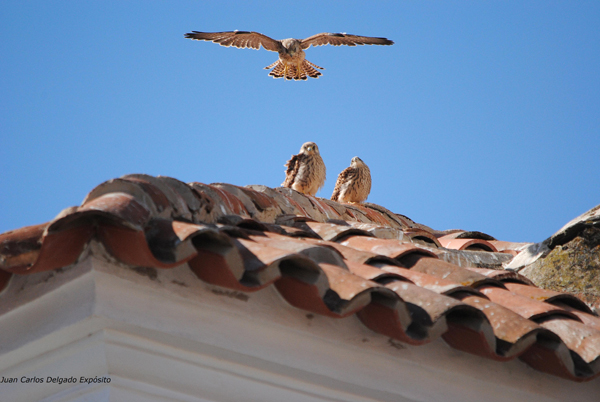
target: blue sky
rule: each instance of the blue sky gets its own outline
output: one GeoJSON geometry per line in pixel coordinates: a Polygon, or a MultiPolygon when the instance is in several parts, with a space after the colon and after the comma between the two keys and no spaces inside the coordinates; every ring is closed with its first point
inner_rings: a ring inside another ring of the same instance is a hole
{"type": "Polygon", "coordinates": [[[370,166],[374,184],[369,200],[436,229],[479,230],[505,241],[543,241],[568,221],[600,203],[598,140],[600,136],[600,1],[434,1],[328,2],[176,1],[19,1],[0,3],[0,232],[48,221],[66,207],[80,204],[87,193],[101,182],[130,173],[172,176],[186,182],[280,185],[284,178],[284,163],[307,141],[316,141],[327,166],[327,182],[318,196],[330,198],[338,173],[348,166],[353,156],[359,156],[370,166]],[[254,30],[278,39],[307,37],[320,32],[341,32],[394,39],[395,46],[319,47],[307,50],[307,59],[325,68],[322,78],[299,82],[272,79],[263,68],[278,59],[275,52],[228,48],[183,38],[184,32],[225,30],[254,30]]]}

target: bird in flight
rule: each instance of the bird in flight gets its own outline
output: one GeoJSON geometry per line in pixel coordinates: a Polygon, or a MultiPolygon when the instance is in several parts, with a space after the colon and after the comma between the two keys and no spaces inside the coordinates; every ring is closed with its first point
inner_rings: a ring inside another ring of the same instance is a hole
{"type": "Polygon", "coordinates": [[[261,45],[265,50],[279,52],[279,60],[264,68],[273,70],[268,74],[274,78],[284,78],[288,80],[305,80],[309,77],[316,78],[323,74],[317,70],[323,68],[305,59],[305,50],[311,46],[331,45],[336,46],[345,45],[349,46],[364,45],[392,45],[394,42],[385,38],[360,36],[341,33],[320,33],[301,40],[292,38],[280,40],[276,40],[256,32],[240,31],[217,32],[213,33],[193,31],[189,33],[184,36],[189,39],[211,41],[226,47],[230,47],[260,49],[261,45]]]}
{"type": "Polygon", "coordinates": [[[371,179],[370,170],[366,164],[358,157],[353,157],[351,161],[351,166],[342,171],[339,175],[332,195],[331,200],[349,203],[359,203],[366,200],[371,190],[371,179]]]}
{"type": "Polygon", "coordinates": [[[282,184],[283,187],[291,188],[302,193],[314,196],[319,189],[323,187],[326,177],[326,168],[321,156],[317,145],[313,142],[305,142],[302,146],[298,154],[292,156],[290,160],[285,164],[286,170],[286,176],[285,180],[282,184]]]}

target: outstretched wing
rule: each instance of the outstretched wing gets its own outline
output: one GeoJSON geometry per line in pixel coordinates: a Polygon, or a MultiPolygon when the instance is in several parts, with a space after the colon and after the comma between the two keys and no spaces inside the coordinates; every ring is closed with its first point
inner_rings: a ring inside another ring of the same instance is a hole
{"type": "Polygon", "coordinates": [[[364,45],[392,45],[394,42],[385,38],[360,36],[341,33],[320,33],[302,40],[301,45],[302,49],[308,49],[311,45],[315,46],[328,45],[338,46],[345,45],[349,46],[364,45]]]}
{"type": "Polygon", "coordinates": [[[208,33],[204,32],[192,31],[192,33],[186,33],[185,37],[189,39],[211,41],[226,47],[232,46],[238,48],[245,48],[260,49],[261,45],[267,50],[278,52],[282,46],[280,42],[260,33],[245,31],[235,31],[208,33]]]}
{"type": "Polygon", "coordinates": [[[351,166],[341,172],[338,176],[334,190],[331,197],[331,200],[338,201],[343,185],[354,178],[356,174],[356,169],[351,166]]]}
{"type": "Polygon", "coordinates": [[[281,186],[291,188],[298,173],[302,161],[305,155],[303,154],[292,155],[291,159],[283,166],[287,167],[286,173],[286,177],[281,186]]]}

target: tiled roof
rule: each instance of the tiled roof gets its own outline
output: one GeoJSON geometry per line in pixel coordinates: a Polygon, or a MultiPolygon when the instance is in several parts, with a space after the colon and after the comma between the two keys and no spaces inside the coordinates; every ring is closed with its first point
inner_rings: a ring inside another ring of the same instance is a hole
{"type": "Polygon", "coordinates": [[[421,345],[441,337],[453,348],[498,361],[506,361],[518,358],[537,370],[577,381],[589,380],[600,374],[600,319],[578,298],[568,294],[539,288],[521,274],[501,269],[530,244],[499,241],[481,232],[437,231],[374,204],[344,204],[304,195],[286,188],[273,189],[263,186],[240,187],[228,184],[187,184],[171,178],[142,175],[129,175],[103,183],[90,192],[80,207],[67,208],[49,223],[14,230],[0,235],[0,287],[5,288],[11,276],[57,269],[75,263],[91,239],[98,240],[115,259],[132,266],[168,269],[187,263],[200,281],[248,293],[273,285],[288,303],[308,312],[335,318],[354,315],[372,331],[408,344],[421,345]]]}

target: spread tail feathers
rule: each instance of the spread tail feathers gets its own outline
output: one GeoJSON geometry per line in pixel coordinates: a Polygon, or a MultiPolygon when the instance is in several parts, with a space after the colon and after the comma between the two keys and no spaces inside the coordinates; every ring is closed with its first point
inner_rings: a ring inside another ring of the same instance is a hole
{"type": "Polygon", "coordinates": [[[303,60],[298,69],[295,64],[285,64],[280,61],[282,60],[277,60],[276,62],[264,68],[267,69],[273,68],[269,75],[275,78],[284,78],[287,80],[305,80],[309,77],[313,78],[317,78],[323,74],[314,68],[324,69],[306,60],[303,60]]]}

